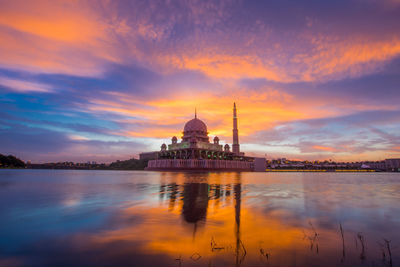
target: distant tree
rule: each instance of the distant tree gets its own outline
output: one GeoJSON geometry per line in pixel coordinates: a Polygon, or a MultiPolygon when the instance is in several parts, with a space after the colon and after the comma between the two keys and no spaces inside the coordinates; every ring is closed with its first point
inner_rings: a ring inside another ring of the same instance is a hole
{"type": "Polygon", "coordinates": [[[144,169],[147,165],[147,160],[141,160],[132,158],[132,159],[127,160],[123,161],[117,160],[118,161],[111,163],[108,168],[108,169],[121,170],[144,170],[144,169]]]}
{"type": "Polygon", "coordinates": [[[12,167],[19,168],[23,168],[25,167],[25,163],[21,160],[12,155],[4,156],[6,155],[0,154],[0,168],[9,167],[14,168],[12,167]]]}

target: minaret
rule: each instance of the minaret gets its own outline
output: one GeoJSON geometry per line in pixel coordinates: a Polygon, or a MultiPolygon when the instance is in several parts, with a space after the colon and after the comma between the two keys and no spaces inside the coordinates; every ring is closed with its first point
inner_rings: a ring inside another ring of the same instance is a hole
{"type": "Polygon", "coordinates": [[[234,101],[233,114],[233,139],[232,152],[237,155],[239,155],[240,151],[239,138],[238,133],[237,116],[236,105],[234,101]]]}

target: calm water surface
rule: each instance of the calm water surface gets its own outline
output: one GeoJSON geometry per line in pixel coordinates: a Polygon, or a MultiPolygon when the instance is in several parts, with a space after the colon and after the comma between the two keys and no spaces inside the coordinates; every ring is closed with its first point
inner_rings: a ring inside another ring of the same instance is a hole
{"type": "Polygon", "coordinates": [[[127,171],[31,170],[0,170],[0,266],[76,266],[80,265],[115,266],[400,266],[400,174],[390,173],[174,173],[127,171]],[[390,240],[391,263],[387,244],[384,239],[390,240]]]}

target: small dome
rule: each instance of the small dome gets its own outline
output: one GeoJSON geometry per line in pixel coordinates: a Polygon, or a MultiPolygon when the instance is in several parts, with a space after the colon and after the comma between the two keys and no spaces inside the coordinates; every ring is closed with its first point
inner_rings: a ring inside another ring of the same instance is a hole
{"type": "Polygon", "coordinates": [[[214,140],[214,144],[219,144],[219,139],[216,135],[213,140],[214,140]]]}
{"type": "Polygon", "coordinates": [[[224,149],[225,152],[229,152],[230,150],[230,146],[227,144],[225,144],[224,149]]]}
{"type": "Polygon", "coordinates": [[[172,144],[176,144],[177,142],[177,138],[178,137],[174,136],[172,138],[172,144]]]}
{"type": "Polygon", "coordinates": [[[207,127],[205,123],[199,119],[195,118],[186,123],[184,127],[184,132],[196,132],[194,131],[200,132],[207,133],[207,127]]]}

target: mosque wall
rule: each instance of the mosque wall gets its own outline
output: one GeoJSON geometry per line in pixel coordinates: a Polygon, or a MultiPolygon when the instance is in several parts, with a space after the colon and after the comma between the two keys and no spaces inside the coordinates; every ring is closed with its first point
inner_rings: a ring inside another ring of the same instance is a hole
{"type": "Polygon", "coordinates": [[[149,160],[147,170],[172,169],[170,170],[177,169],[183,170],[186,169],[196,169],[203,170],[207,169],[218,170],[230,170],[253,171],[253,162],[232,160],[209,160],[187,159],[160,159],[156,160],[149,160]]]}

